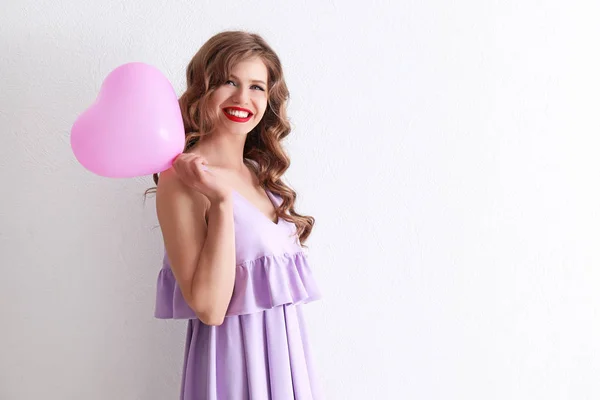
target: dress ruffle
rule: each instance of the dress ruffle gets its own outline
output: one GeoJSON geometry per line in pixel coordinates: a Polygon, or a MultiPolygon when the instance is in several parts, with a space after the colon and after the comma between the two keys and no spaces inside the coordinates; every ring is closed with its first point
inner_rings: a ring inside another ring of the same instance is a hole
{"type": "MultiPolygon", "coordinates": [[[[236,272],[234,289],[226,316],[249,314],[273,308],[280,305],[289,304],[307,303],[322,298],[304,253],[300,251],[294,254],[272,255],[264,256],[254,260],[244,262],[236,266],[236,272]]],[[[160,271],[157,282],[157,292],[155,310],[155,317],[163,319],[192,319],[197,318],[196,314],[187,304],[182,294],[171,269],[164,266],[160,271]]]]}

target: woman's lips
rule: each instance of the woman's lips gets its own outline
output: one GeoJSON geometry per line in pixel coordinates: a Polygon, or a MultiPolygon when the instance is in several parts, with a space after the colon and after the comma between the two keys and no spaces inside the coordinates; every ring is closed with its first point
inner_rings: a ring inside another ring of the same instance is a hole
{"type": "Polygon", "coordinates": [[[224,108],[223,111],[223,112],[227,118],[235,122],[243,123],[248,121],[251,119],[252,115],[249,112],[248,117],[244,118],[237,117],[228,113],[224,108]]]}

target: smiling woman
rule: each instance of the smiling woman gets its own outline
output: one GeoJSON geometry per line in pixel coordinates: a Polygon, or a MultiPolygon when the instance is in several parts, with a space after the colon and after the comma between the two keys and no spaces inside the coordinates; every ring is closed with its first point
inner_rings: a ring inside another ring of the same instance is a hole
{"type": "Polygon", "coordinates": [[[303,249],[314,224],[314,218],[298,214],[294,208],[296,193],[280,179],[291,163],[280,142],[291,130],[286,115],[288,92],[278,56],[259,35],[236,31],[219,33],[207,41],[189,63],[187,70],[187,89],[180,99],[186,134],[186,151],[174,161],[172,168],[154,177],[157,184],[157,212],[165,247],[164,262],[157,281],[156,318],[188,318],[184,366],[181,387],[181,400],[216,399],[322,399],[312,356],[302,305],[320,298],[320,293],[303,249]]]}

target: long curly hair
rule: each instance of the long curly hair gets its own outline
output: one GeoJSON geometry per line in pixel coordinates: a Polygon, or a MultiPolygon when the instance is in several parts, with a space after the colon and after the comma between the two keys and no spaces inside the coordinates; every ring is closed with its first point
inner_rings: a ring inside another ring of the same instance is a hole
{"type": "MultiPolygon", "coordinates": [[[[186,138],[184,152],[188,152],[194,145],[212,133],[218,116],[215,110],[208,107],[209,101],[214,91],[227,80],[232,67],[239,62],[258,57],[264,62],[268,71],[268,99],[266,111],[258,125],[248,133],[243,152],[243,159],[253,161],[245,164],[254,171],[262,187],[279,196],[283,200],[276,211],[278,218],[294,223],[300,244],[305,247],[305,243],[311,232],[315,222],[314,217],[298,214],[295,210],[296,192],[284,183],[281,178],[290,165],[290,159],[280,142],[290,134],[291,128],[286,111],[289,92],[285,82],[281,63],[275,52],[260,35],[243,31],[224,31],[213,36],[201,47],[188,64],[186,72],[187,88],[178,100],[183,119],[186,138]]],[[[159,175],[153,174],[154,183],[158,185],[159,175]]],[[[157,190],[153,188],[146,192],[157,190]]]]}

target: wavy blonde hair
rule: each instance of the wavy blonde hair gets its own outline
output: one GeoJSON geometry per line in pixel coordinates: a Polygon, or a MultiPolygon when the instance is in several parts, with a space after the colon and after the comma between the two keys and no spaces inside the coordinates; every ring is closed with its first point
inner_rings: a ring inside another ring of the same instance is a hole
{"type": "MultiPolygon", "coordinates": [[[[260,35],[241,31],[224,31],[213,36],[201,47],[188,64],[186,72],[187,88],[179,99],[179,103],[185,128],[186,142],[184,152],[188,152],[192,147],[204,137],[212,133],[218,116],[215,110],[208,107],[212,93],[221,85],[225,83],[233,66],[242,61],[257,57],[263,61],[268,71],[267,91],[268,95],[267,108],[260,122],[247,136],[243,152],[243,157],[254,162],[246,164],[253,169],[262,187],[281,197],[282,201],[276,211],[278,218],[294,223],[300,243],[304,248],[316,220],[312,217],[299,214],[295,211],[296,192],[284,183],[281,178],[290,165],[290,159],[280,142],[290,134],[291,129],[286,110],[289,92],[285,82],[281,63],[275,52],[260,35]]],[[[158,184],[158,174],[154,174],[154,183],[158,184]]]]}

